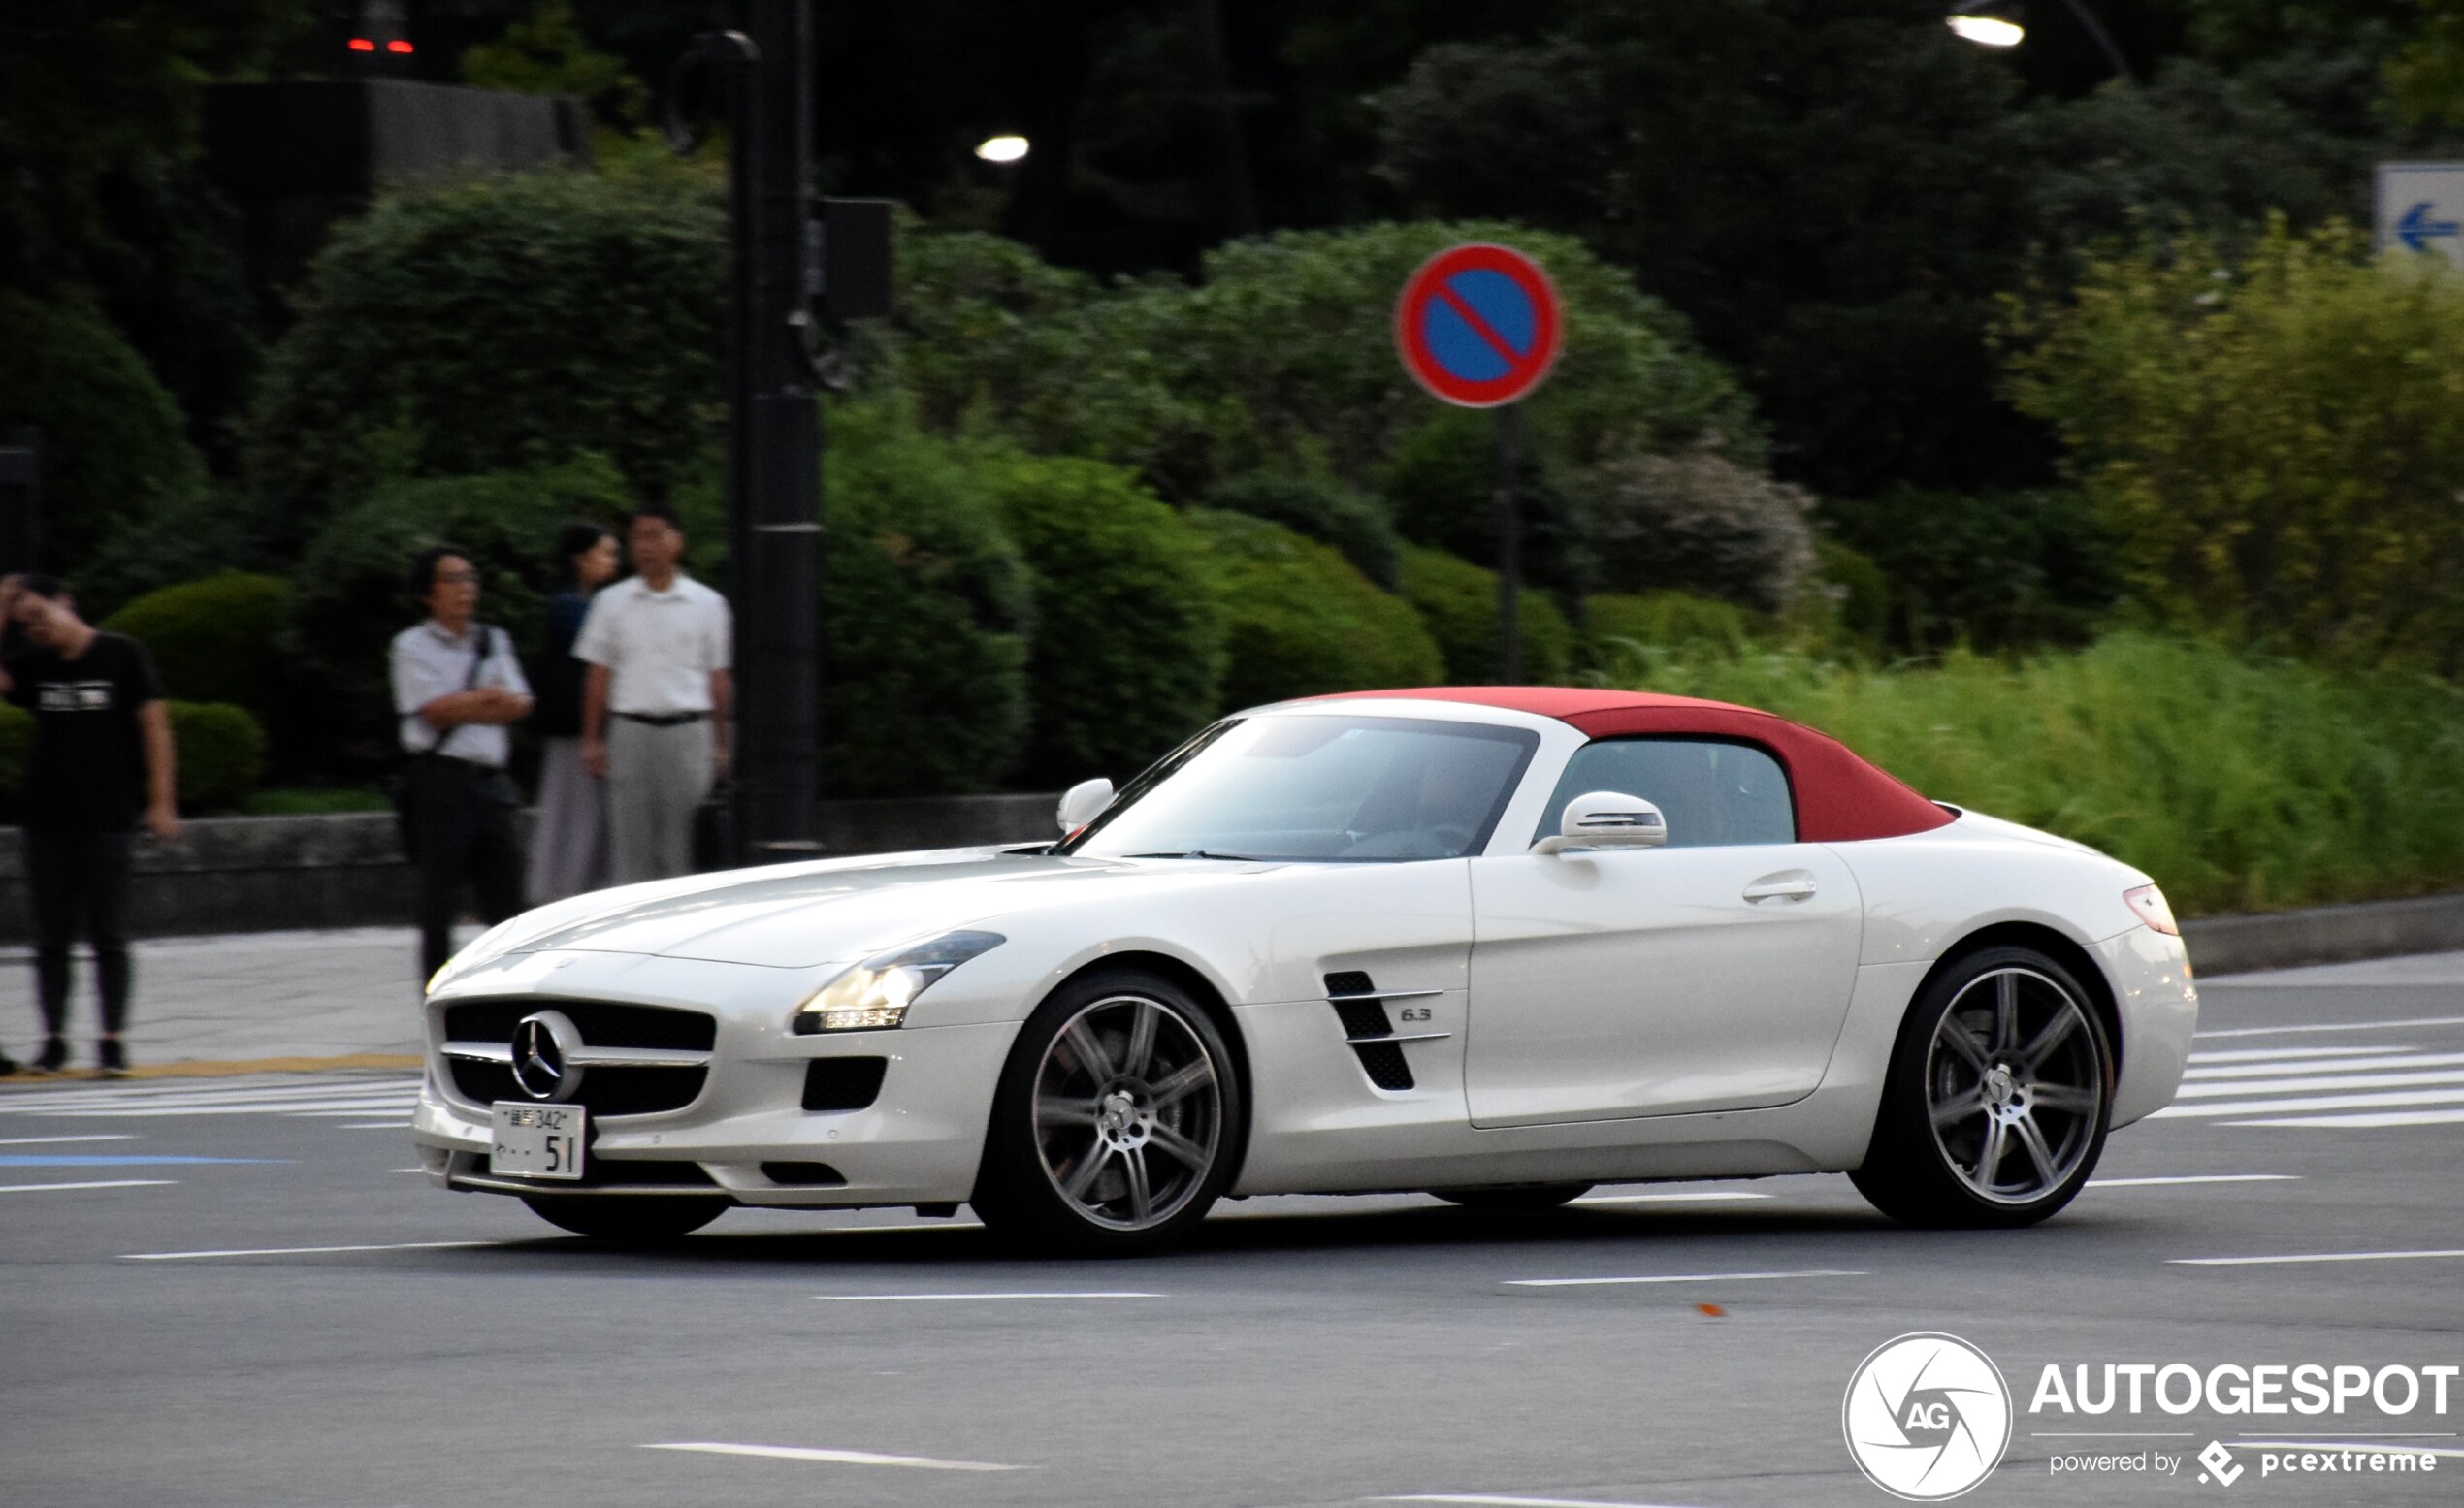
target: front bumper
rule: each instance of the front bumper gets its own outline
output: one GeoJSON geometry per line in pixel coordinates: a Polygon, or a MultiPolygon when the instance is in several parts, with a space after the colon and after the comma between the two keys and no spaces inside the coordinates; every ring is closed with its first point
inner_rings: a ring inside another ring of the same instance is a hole
{"type": "Polygon", "coordinates": [[[428,1069],[411,1127],[423,1171],[437,1186],[498,1193],[628,1198],[724,1195],[747,1206],[835,1207],[963,1202],[972,1192],[994,1091],[1018,1024],[1008,1022],[797,1037],[787,1033],[782,999],[794,999],[795,982],[775,970],[655,958],[585,955],[542,968],[535,957],[519,968],[477,970],[430,1002],[428,1069]],[[702,1087],[688,1105],[655,1113],[592,1115],[582,1183],[498,1178],[490,1173],[491,1107],[462,1095],[441,1056],[443,1008],[460,1000],[535,994],[543,1007],[573,998],[681,1008],[715,1013],[719,1025],[702,1087]],[[887,1060],[878,1093],[860,1109],[814,1112],[801,1107],[807,1073],[814,1059],[873,1056],[887,1060]]]}
{"type": "Polygon", "coordinates": [[[2099,944],[2096,950],[2115,987],[2122,1027],[2121,1069],[2111,1124],[2118,1128],[2141,1119],[2171,1103],[2183,1077],[2197,1021],[2198,1002],[2187,950],[2181,939],[2141,926],[2099,944]]]}

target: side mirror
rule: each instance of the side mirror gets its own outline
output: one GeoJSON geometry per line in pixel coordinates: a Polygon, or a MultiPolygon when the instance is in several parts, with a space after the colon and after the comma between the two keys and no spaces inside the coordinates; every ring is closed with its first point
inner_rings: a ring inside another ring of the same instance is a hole
{"type": "Polygon", "coordinates": [[[1115,795],[1115,787],[1108,778],[1095,778],[1075,785],[1062,795],[1057,806],[1056,818],[1060,831],[1066,836],[1090,821],[1107,808],[1115,795]]]}
{"type": "Polygon", "coordinates": [[[1575,797],[1564,808],[1559,834],[1537,843],[1532,851],[1539,853],[1557,853],[1576,850],[1658,847],[1666,845],[1668,835],[1664,816],[1653,802],[1620,792],[1595,791],[1575,797]]]}

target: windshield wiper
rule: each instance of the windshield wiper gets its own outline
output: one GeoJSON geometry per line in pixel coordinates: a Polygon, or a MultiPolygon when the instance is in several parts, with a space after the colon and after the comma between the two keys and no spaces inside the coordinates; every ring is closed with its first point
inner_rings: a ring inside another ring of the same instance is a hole
{"type": "Polygon", "coordinates": [[[1191,858],[1235,861],[1266,861],[1250,855],[1216,851],[1200,849],[1179,851],[1145,852],[1122,855],[1128,858],[1191,858]]]}

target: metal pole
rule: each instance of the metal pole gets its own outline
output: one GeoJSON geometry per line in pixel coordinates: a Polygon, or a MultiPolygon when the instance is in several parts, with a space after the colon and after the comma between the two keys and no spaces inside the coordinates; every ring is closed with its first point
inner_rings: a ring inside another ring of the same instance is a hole
{"type": "Polygon", "coordinates": [[[2064,0],[2067,7],[2117,74],[2126,82],[2136,84],[2135,76],[2127,61],[2110,34],[2083,0],[2064,0]]]}
{"type": "Polygon", "coordinates": [[[799,339],[809,295],[807,247],[810,231],[810,13],[806,0],[749,0],[748,27],[757,55],[733,157],[740,244],[730,435],[731,519],[738,598],[737,836],[740,862],[781,862],[817,851],[816,778],[818,677],[815,626],[819,533],[819,421],[799,339]]]}
{"type": "Polygon", "coordinates": [[[1521,588],[1521,532],[1516,492],[1521,435],[1520,402],[1498,406],[1496,427],[1497,475],[1495,497],[1499,542],[1498,605],[1500,684],[1516,685],[1522,682],[1519,636],[1519,599],[1521,588]]]}

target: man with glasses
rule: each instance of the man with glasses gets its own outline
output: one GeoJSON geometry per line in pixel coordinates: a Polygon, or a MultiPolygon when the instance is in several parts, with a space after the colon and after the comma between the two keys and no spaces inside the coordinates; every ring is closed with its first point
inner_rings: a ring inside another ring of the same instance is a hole
{"type": "Polygon", "coordinates": [[[523,861],[512,821],[519,796],[507,772],[509,725],[531,713],[534,699],[506,633],[475,621],[480,578],[466,553],[448,544],[422,550],[413,561],[408,584],[430,616],[392,640],[389,661],[401,746],[411,757],[405,776],[405,831],[419,875],[418,923],[422,933],[422,978],[432,977],[452,956],[451,933],[466,881],[474,886],[480,917],[492,925],[522,911],[523,861]]]}

